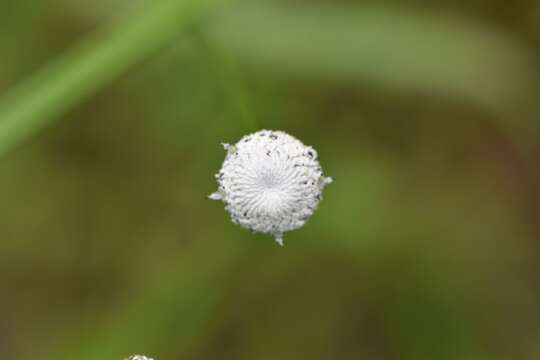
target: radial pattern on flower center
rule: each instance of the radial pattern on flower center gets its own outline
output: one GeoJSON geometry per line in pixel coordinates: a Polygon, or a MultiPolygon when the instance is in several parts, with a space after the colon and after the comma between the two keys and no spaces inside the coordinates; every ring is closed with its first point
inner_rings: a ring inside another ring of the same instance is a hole
{"type": "Polygon", "coordinates": [[[284,232],[300,228],[315,211],[322,196],[322,191],[325,185],[331,182],[330,178],[324,177],[314,149],[303,144],[295,138],[283,132],[263,130],[246,136],[234,145],[223,144],[227,150],[227,155],[220,171],[216,176],[219,183],[219,190],[210,196],[211,199],[223,201],[234,222],[255,232],[268,233],[273,234],[278,242],[282,244],[282,236],[284,232]]]}

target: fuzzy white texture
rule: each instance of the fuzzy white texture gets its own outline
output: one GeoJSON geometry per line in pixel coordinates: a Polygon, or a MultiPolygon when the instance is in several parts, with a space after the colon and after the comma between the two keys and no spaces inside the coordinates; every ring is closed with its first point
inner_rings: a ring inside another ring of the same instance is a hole
{"type": "Polygon", "coordinates": [[[294,137],[282,131],[263,130],[244,137],[234,145],[224,144],[227,154],[220,171],[216,176],[219,186],[218,191],[208,197],[213,200],[222,200],[225,204],[225,209],[230,213],[232,221],[254,232],[272,234],[277,242],[283,246],[283,233],[302,227],[318,207],[324,187],[332,182],[331,178],[324,176],[318,158],[317,152],[294,137]]]}
{"type": "Polygon", "coordinates": [[[143,355],[133,355],[131,356],[127,359],[125,360],[154,360],[143,355]]]}

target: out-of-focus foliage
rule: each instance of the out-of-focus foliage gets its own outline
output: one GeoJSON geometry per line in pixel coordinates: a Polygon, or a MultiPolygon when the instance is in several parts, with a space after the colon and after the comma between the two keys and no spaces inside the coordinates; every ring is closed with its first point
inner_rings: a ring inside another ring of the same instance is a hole
{"type": "Polygon", "coordinates": [[[176,34],[181,27],[199,13],[202,6],[213,1],[208,0],[198,1],[184,1],[165,0],[152,4],[125,18],[119,19],[110,26],[89,36],[50,64],[29,78],[3,98],[0,104],[0,155],[10,150],[25,138],[44,127],[47,123],[92,94],[149,53],[176,34]]]}
{"type": "Polygon", "coordinates": [[[0,150],[0,293],[0,356],[11,359],[121,359],[132,353],[144,353],[156,359],[456,359],[537,359],[540,354],[539,234],[539,142],[537,131],[540,36],[540,3],[491,1],[426,2],[276,1],[99,1],[6,0],[0,4],[0,150]],[[213,176],[225,156],[219,142],[231,142],[258,128],[282,129],[316,147],[326,172],[336,180],[327,189],[319,210],[304,228],[289,234],[285,248],[277,247],[271,237],[251,234],[232,224],[221,206],[205,198],[216,187],[213,176]]]}
{"type": "Polygon", "coordinates": [[[511,34],[458,15],[433,9],[383,5],[346,6],[324,5],[278,5],[265,2],[251,1],[232,9],[213,23],[211,33],[239,53],[245,59],[273,66],[284,73],[305,75],[336,82],[365,84],[379,90],[407,92],[416,95],[430,95],[440,98],[453,98],[483,107],[490,112],[516,124],[505,124],[510,127],[533,127],[531,123],[540,113],[536,96],[540,79],[532,50],[511,34]]]}

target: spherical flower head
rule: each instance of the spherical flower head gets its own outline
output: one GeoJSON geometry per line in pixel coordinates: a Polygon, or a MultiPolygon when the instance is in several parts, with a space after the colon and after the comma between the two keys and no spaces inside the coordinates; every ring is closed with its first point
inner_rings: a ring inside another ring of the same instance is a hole
{"type": "Polygon", "coordinates": [[[143,355],[133,355],[128,358],[124,360],[154,360],[143,355]]]}
{"type": "Polygon", "coordinates": [[[323,188],[333,180],[324,176],[315,150],[311,146],[306,146],[296,138],[281,131],[262,130],[244,137],[234,145],[224,144],[227,154],[220,171],[216,175],[219,185],[218,191],[208,196],[214,200],[222,200],[225,204],[225,209],[230,213],[232,221],[254,232],[272,234],[280,245],[283,245],[283,233],[302,227],[313,214],[322,198],[323,188]]]}

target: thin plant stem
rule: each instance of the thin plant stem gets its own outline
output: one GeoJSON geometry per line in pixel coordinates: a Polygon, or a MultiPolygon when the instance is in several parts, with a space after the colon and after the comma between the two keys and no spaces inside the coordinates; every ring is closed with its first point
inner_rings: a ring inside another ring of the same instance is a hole
{"type": "Polygon", "coordinates": [[[204,48],[204,50],[207,54],[219,82],[227,99],[234,116],[238,118],[239,122],[242,126],[242,132],[253,132],[259,130],[259,125],[254,107],[254,102],[250,95],[243,77],[236,61],[231,54],[224,49],[220,43],[212,40],[201,34],[199,37],[199,42],[204,48]]]}

